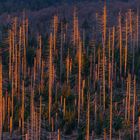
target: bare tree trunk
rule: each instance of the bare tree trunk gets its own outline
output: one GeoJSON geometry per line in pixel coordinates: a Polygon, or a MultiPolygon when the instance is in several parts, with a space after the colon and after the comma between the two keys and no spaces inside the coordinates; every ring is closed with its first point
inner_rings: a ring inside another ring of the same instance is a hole
{"type": "Polygon", "coordinates": [[[79,45],[79,49],[78,54],[79,58],[78,56],[78,125],[80,121],[80,113],[81,99],[81,76],[82,62],[81,63],[82,55],[82,45],[80,41],[79,45]]]}
{"type": "Polygon", "coordinates": [[[121,13],[119,13],[119,42],[120,56],[120,76],[121,78],[122,70],[122,26],[121,17],[121,13]]]}
{"type": "Polygon", "coordinates": [[[53,70],[52,57],[52,44],[53,46],[52,42],[53,44],[52,40],[53,42],[52,37],[52,33],[50,36],[50,43],[49,56],[49,126],[51,122],[51,111],[52,97],[52,86],[53,74],[53,70]]]}

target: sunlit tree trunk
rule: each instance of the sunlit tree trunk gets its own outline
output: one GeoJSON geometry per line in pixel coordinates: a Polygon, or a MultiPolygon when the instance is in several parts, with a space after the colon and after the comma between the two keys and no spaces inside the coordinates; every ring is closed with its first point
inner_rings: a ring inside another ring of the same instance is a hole
{"type": "Polygon", "coordinates": [[[107,12],[106,3],[104,4],[103,15],[103,20],[102,18],[103,22],[103,39],[105,45],[106,43],[106,33],[107,19],[107,12]]]}
{"type": "Polygon", "coordinates": [[[119,13],[119,43],[120,57],[120,77],[122,73],[122,26],[121,17],[121,13],[119,13]]]}
{"type": "Polygon", "coordinates": [[[112,36],[112,66],[111,64],[112,68],[112,73],[111,71],[112,74],[113,79],[114,77],[114,52],[115,38],[115,27],[113,27],[112,36]]]}
{"type": "Polygon", "coordinates": [[[21,52],[22,38],[22,29],[20,25],[19,32],[19,42],[18,47],[17,51],[18,49],[17,54],[17,91],[19,97],[20,95],[20,89],[21,83],[20,79],[21,73],[21,52]]]}
{"type": "MultiPolygon", "coordinates": [[[[12,102],[11,100],[12,104],[11,107],[12,105],[11,113],[13,114],[11,114],[13,118],[14,112],[14,90],[15,92],[14,87],[14,76],[12,76],[12,84],[11,82],[12,86],[12,102]]],[[[13,70],[13,65],[12,67],[12,72],[13,70]]]]}
{"type": "Polygon", "coordinates": [[[25,19],[25,15],[23,15],[22,27],[22,31],[23,45],[23,70],[24,80],[26,76],[26,65],[27,67],[26,62],[26,30],[25,19]]]}
{"type": "Polygon", "coordinates": [[[104,136],[104,140],[107,140],[106,128],[105,127],[103,132],[104,136]]]}
{"type": "Polygon", "coordinates": [[[10,120],[10,136],[12,137],[13,125],[13,119],[11,115],[10,120]]]}
{"type": "Polygon", "coordinates": [[[66,98],[64,98],[63,109],[64,117],[66,113],[66,98]]]}
{"type": "Polygon", "coordinates": [[[62,85],[62,77],[63,63],[63,25],[61,21],[61,40],[60,53],[60,84],[62,87],[61,83],[62,85]]]}
{"type": "Polygon", "coordinates": [[[26,16],[25,23],[25,33],[26,37],[25,35],[26,43],[26,47],[28,47],[28,32],[29,28],[28,30],[29,26],[29,22],[27,17],[26,16]]]}
{"type": "Polygon", "coordinates": [[[58,16],[55,15],[54,18],[54,19],[53,23],[54,21],[53,25],[54,27],[53,40],[54,52],[56,48],[56,41],[57,43],[56,39],[57,41],[57,37],[58,23],[58,16]]]}
{"type": "Polygon", "coordinates": [[[12,71],[11,69],[12,65],[11,67],[12,63],[12,34],[10,29],[9,32],[9,82],[11,79],[11,71],[12,71]]]}
{"type": "Polygon", "coordinates": [[[52,47],[53,45],[52,34],[50,34],[50,42],[49,46],[50,44],[49,53],[49,109],[48,107],[49,111],[49,126],[51,122],[51,111],[52,97],[52,86],[53,74],[52,75],[53,71],[52,57],[52,47]]]}
{"type": "Polygon", "coordinates": [[[78,125],[80,121],[80,113],[81,99],[81,76],[82,62],[82,45],[80,41],[79,45],[78,58],[78,125]]]}
{"type": "Polygon", "coordinates": [[[29,140],[28,134],[25,135],[25,140],[29,140]]]}
{"type": "Polygon", "coordinates": [[[126,16],[126,36],[125,41],[126,39],[125,52],[125,74],[126,76],[127,65],[127,61],[128,53],[127,55],[128,51],[127,53],[128,41],[128,25],[127,14],[126,16]]]}
{"type": "Polygon", "coordinates": [[[58,130],[57,134],[58,132],[57,136],[57,140],[61,140],[60,135],[60,129],[58,129],[58,130]]]}
{"type": "Polygon", "coordinates": [[[69,52],[68,50],[68,55],[66,61],[66,65],[67,77],[67,85],[69,80],[69,75],[70,63],[69,52]]]}
{"type": "Polygon", "coordinates": [[[111,32],[109,28],[109,35],[108,39],[109,37],[108,42],[108,62],[110,62],[110,58],[111,54],[110,55],[111,43],[111,32]]]}
{"type": "Polygon", "coordinates": [[[105,112],[106,99],[105,86],[105,43],[104,45],[105,42],[103,40],[103,51],[102,64],[102,72],[103,80],[102,78],[103,82],[103,108],[105,112]]]}
{"type": "Polygon", "coordinates": [[[15,82],[14,80],[15,90],[16,93],[19,101],[20,98],[19,95],[17,93],[17,67],[18,69],[17,62],[17,44],[15,44],[15,65],[14,69],[15,67],[14,74],[14,78],[15,82]]]}

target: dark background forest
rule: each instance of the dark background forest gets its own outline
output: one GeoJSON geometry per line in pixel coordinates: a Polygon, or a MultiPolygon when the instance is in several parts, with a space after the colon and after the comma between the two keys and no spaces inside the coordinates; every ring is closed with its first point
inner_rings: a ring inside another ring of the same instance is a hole
{"type": "MultiPolygon", "coordinates": [[[[55,6],[67,3],[70,4],[81,2],[95,2],[104,1],[102,0],[0,0],[0,14],[6,12],[7,12],[7,13],[20,11],[24,9],[31,10],[36,11],[34,10],[39,10],[43,8],[49,7],[50,6],[55,5],[55,6]]],[[[135,2],[137,0],[107,0],[108,3],[115,1],[131,2],[135,2]]]]}

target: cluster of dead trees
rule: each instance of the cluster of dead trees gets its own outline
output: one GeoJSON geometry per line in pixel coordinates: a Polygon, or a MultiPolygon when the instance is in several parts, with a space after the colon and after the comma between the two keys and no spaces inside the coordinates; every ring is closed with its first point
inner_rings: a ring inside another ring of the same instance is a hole
{"type": "Polygon", "coordinates": [[[77,139],[84,139],[89,140],[98,137],[111,140],[113,138],[125,139],[127,136],[131,139],[140,139],[139,95],[139,80],[135,64],[139,62],[135,54],[139,53],[139,10],[135,11],[131,9],[124,13],[119,12],[116,18],[117,23],[113,26],[108,25],[108,12],[105,4],[101,14],[96,13],[96,27],[93,31],[91,30],[87,32],[85,28],[81,28],[79,22],[77,9],[74,7],[73,18],[73,25],[71,31],[69,29],[71,26],[67,22],[63,20],[56,14],[52,20],[48,39],[39,34],[35,37],[36,39],[35,43],[30,44],[31,36],[29,33],[29,22],[25,13],[22,18],[14,17],[11,22],[11,26],[8,30],[7,44],[3,44],[9,49],[1,48],[0,67],[0,140],[4,137],[4,132],[9,132],[11,138],[15,133],[23,139],[39,140],[48,138],[48,133],[56,132],[57,134],[55,138],[59,140],[68,133],[72,140],[74,135],[77,139]],[[8,54],[8,62],[7,66],[3,65],[5,49],[8,54]],[[87,37],[89,32],[91,37],[87,37]]]}

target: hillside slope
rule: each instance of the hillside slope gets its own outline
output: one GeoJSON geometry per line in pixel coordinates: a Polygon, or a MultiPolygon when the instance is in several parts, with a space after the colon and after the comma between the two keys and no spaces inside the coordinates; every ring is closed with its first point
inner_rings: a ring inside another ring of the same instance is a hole
{"type": "MultiPolygon", "coordinates": [[[[70,4],[76,3],[81,2],[79,3],[86,2],[95,2],[104,1],[102,0],[0,0],[0,14],[7,12],[9,13],[13,12],[22,11],[24,9],[36,11],[34,10],[40,10],[40,9],[48,7],[54,5],[60,5],[65,3],[70,4]]],[[[129,2],[133,2],[129,0],[116,0],[118,1],[129,2]]],[[[108,3],[112,2],[112,0],[107,0],[108,3]]],[[[135,0],[133,0],[134,3],[135,0]]],[[[115,1],[117,1],[115,0],[113,0],[115,1]]]]}

